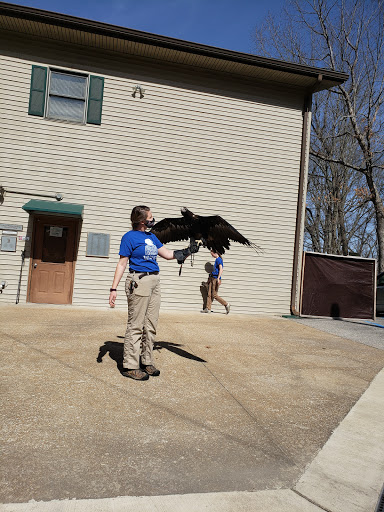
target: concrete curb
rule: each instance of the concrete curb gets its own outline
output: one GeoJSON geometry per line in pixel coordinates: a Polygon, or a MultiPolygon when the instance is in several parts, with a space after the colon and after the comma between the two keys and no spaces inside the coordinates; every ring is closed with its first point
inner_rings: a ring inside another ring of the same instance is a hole
{"type": "Polygon", "coordinates": [[[200,512],[204,511],[237,512],[279,512],[283,511],[288,512],[321,512],[319,508],[290,490],[273,490],[275,491],[241,492],[194,494],[145,497],[124,497],[109,499],[69,501],[33,502],[35,503],[6,505],[1,510],[5,512],[117,512],[124,512],[136,510],[143,512],[200,512]]]}
{"type": "Polygon", "coordinates": [[[369,387],[338,427],[302,476],[294,489],[327,510],[334,512],[351,512],[374,511],[384,480],[384,409],[383,405],[384,387],[384,369],[375,378],[369,387]]]}
{"type": "Polygon", "coordinates": [[[136,497],[132,496],[103,499],[73,500],[55,500],[48,502],[35,502],[0,505],[0,512],[126,512],[132,510],[143,512],[199,512],[203,511],[216,512],[282,512],[318,512],[322,511],[337,512],[373,512],[377,503],[383,482],[384,472],[384,411],[382,400],[384,393],[384,369],[375,378],[369,387],[337,428],[302,476],[293,490],[288,489],[251,492],[238,492],[153,496],[136,497]]]}

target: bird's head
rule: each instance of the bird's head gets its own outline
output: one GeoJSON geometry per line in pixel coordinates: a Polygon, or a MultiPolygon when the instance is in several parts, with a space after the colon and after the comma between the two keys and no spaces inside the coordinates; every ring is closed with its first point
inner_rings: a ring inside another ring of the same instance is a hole
{"type": "Polygon", "coordinates": [[[188,218],[193,216],[192,212],[185,207],[182,207],[181,210],[181,214],[184,216],[182,217],[188,218]]]}
{"type": "Polygon", "coordinates": [[[181,210],[181,212],[184,218],[191,219],[198,219],[198,217],[200,216],[196,215],[187,208],[186,207],[182,207],[181,210]]]}

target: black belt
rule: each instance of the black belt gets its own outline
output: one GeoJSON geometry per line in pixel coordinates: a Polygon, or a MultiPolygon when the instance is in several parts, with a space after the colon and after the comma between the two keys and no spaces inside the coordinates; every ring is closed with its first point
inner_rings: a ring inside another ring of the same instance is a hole
{"type": "Polygon", "coordinates": [[[159,273],[159,271],[147,272],[141,272],[140,275],[138,271],[130,270],[130,273],[137,274],[139,274],[139,279],[143,278],[144,276],[151,275],[158,275],[159,273]]]}

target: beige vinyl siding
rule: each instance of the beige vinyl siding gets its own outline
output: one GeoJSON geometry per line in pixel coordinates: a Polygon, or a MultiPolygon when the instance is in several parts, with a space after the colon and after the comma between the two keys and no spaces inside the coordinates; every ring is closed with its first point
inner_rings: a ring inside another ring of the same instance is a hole
{"type": "MultiPolygon", "coordinates": [[[[260,314],[280,314],[289,313],[300,159],[302,122],[302,93],[230,77],[225,83],[217,76],[185,68],[168,66],[140,59],[84,52],[72,53],[72,48],[52,44],[48,49],[36,42],[25,47],[17,40],[13,49],[24,57],[8,54],[0,60],[1,156],[1,183],[5,188],[39,194],[64,193],[64,202],[85,204],[75,275],[73,305],[106,307],[118,255],[121,236],[130,228],[130,211],[137,203],[150,205],[156,219],[180,216],[180,206],[186,206],[200,215],[220,214],[243,234],[265,250],[260,256],[251,249],[235,244],[224,256],[224,276],[220,294],[233,305],[233,312],[260,314]],[[105,78],[102,124],[98,126],[52,121],[28,115],[31,64],[45,65],[83,72],[96,73],[105,78]],[[88,232],[105,232],[111,235],[110,258],[85,257],[88,232]],[[132,98],[132,87],[139,82],[146,90],[144,99],[132,98]]],[[[162,308],[199,310],[201,306],[200,284],[207,279],[205,264],[212,260],[208,251],[203,249],[196,255],[193,268],[188,259],[179,278],[177,262],[160,260],[162,279],[162,308]]],[[[0,277],[10,284],[0,296],[0,302],[15,302],[23,242],[18,242],[16,253],[0,253],[1,264],[0,277]]],[[[6,194],[4,203],[0,207],[2,222],[23,224],[25,236],[30,216],[20,208],[34,196],[6,194]]],[[[27,258],[23,272],[20,302],[26,301],[29,263],[27,258]]],[[[118,308],[126,308],[123,282],[118,292],[118,308]]],[[[171,249],[185,247],[187,242],[168,244],[171,249]]],[[[216,302],[213,310],[222,312],[223,308],[216,302]]]]}

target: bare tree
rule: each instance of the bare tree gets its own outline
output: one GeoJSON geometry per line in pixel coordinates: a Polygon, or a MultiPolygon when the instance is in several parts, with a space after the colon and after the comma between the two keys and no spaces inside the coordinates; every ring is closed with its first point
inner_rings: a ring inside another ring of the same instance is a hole
{"type": "MultiPolygon", "coordinates": [[[[348,230],[354,229],[356,250],[360,247],[361,253],[372,253],[372,238],[370,229],[374,220],[379,271],[384,271],[384,207],[383,203],[384,181],[384,114],[383,110],[384,90],[384,0],[292,0],[287,2],[280,20],[269,17],[264,25],[256,31],[256,51],[270,56],[348,73],[350,78],[347,82],[333,89],[324,104],[314,116],[312,142],[310,152],[312,160],[311,174],[319,172],[326,175],[333,185],[336,215],[331,215],[327,225],[334,241],[339,235],[343,253],[347,251],[348,230]],[[345,206],[354,198],[357,214],[354,225],[345,224],[345,206]],[[355,192],[344,190],[356,183],[355,192]],[[363,178],[364,183],[359,182],[356,176],[363,178]],[[356,177],[347,180],[347,175],[356,177]]],[[[319,212],[308,212],[307,221],[307,232],[312,240],[317,229],[315,225],[320,219],[319,212]]]]}
{"type": "Polygon", "coordinates": [[[356,140],[343,135],[348,127],[348,119],[343,114],[343,103],[329,91],[325,91],[315,96],[312,121],[312,149],[310,157],[307,201],[306,230],[305,248],[315,251],[346,255],[351,254],[357,254],[361,256],[373,256],[372,251],[361,245],[361,241],[371,239],[374,226],[374,210],[371,203],[367,199],[367,189],[362,174],[351,170],[345,165],[328,160],[346,161],[357,158],[356,153],[358,149],[356,140]],[[318,158],[315,154],[320,151],[325,152],[330,158],[326,160],[318,158]]]}

